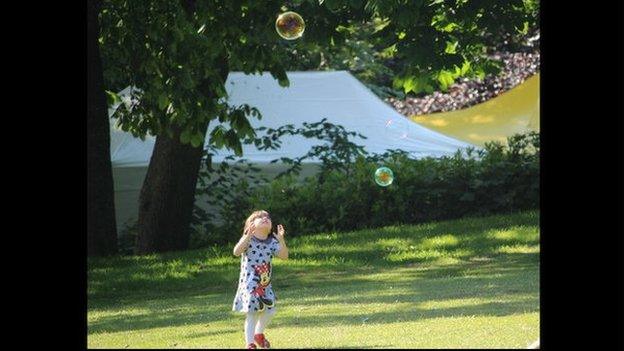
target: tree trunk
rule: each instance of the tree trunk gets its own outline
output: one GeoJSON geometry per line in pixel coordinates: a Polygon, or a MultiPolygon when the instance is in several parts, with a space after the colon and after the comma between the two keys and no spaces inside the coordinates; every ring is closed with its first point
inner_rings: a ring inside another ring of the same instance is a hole
{"type": "Polygon", "coordinates": [[[88,110],[87,133],[87,161],[88,167],[87,178],[87,236],[88,256],[100,256],[117,254],[117,235],[114,205],[114,193],[110,152],[110,129],[107,103],[104,88],[102,67],[98,43],[99,29],[98,23],[99,1],[88,1],[88,110]]]}
{"type": "Polygon", "coordinates": [[[139,202],[138,235],[136,249],[136,254],[143,254],[176,250],[182,250],[188,248],[190,233],[190,224],[194,201],[197,178],[201,162],[203,146],[195,148],[188,144],[182,144],[179,139],[180,131],[175,129],[173,140],[164,134],[157,137],[145,180],[142,187],[139,202]]]}

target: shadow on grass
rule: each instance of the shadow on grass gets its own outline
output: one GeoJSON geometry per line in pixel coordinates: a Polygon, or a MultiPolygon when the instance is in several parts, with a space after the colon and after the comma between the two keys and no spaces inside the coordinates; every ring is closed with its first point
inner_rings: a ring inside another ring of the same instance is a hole
{"type": "Polygon", "coordinates": [[[459,317],[472,316],[476,317],[485,316],[505,316],[519,313],[538,312],[538,303],[536,298],[532,298],[511,302],[489,302],[476,305],[429,309],[415,307],[400,311],[378,312],[363,314],[342,314],[320,315],[312,313],[295,317],[290,317],[276,318],[273,324],[274,328],[296,325],[302,327],[314,327],[320,325],[330,326],[334,325],[364,325],[364,323],[370,325],[403,322],[421,321],[427,319],[450,317],[459,317]]]}
{"type": "MultiPolygon", "coordinates": [[[[539,245],[539,240],[499,239],[487,237],[483,232],[510,228],[506,226],[492,226],[475,231],[466,230],[452,243],[438,244],[432,248],[434,254],[426,255],[426,249],[422,248],[423,241],[450,233],[447,225],[432,225],[437,230],[427,229],[426,234],[410,235],[401,231],[378,236],[378,239],[387,241],[401,240],[406,242],[394,245],[373,243],[354,251],[340,250],[341,244],[354,244],[345,237],[327,244],[335,253],[329,255],[322,252],[304,252],[297,250],[296,244],[291,247],[291,262],[276,265],[276,274],[286,278],[298,278],[309,281],[306,277],[310,271],[322,271],[351,270],[363,267],[399,267],[410,264],[415,265],[432,262],[442,257],[450,257],[465,260],[475,257],[484,257],[488,259],[498,259],[515,255],[499,252],[500,246],[529,245],[539,245]],[[398,255],[392,259],[391,255],[398,255]]],[[[90,307],[101,308],[117,305],[122,301],[130,301],[137,296],[144,298],[157,298],[166,293],[171,297],[182,297],[210,291],[214,292],[236,289],[238,270],[238,259],[234,258],[225,259],[226,263],[220,265],[208,266],[202,264],[206,254],[195,251],[181,257],[164,260],[148,259],[151,265],[140,260],[133,263],[126,262],[119,267],[115,266],[105,269],[94,268],[89,274],[89,297],[90,307]]],[[[446,270],[430,271],[432,277],[436,274],[456,274],[462,267],[451,267],[446,270]]],[[[525,255],[524,263],[533,264],[539,261],[537,253],[525,255]]],[[[322,238],[315,238],[313,244],[323,247],[318,241],[322,238]]]]}
{"type": "MultiPolygon", "coordinates": [[[[464,315],[497,316],[536,311],[539,304],[536,298],[528,298],[514,295],[535,294],[537,287],[527,283],[527,279],[534,279],[539,262],[539,253],[500,253],[501,246],[538,245],[539,239],[487,234],[520,226],[537,226],[538,219],[535,214],[525,213],[511,216],[495,216],[487,220],[463,220],[426,224],[415,229],[401,226],[347,233],[295,238],[291,246],[291,261],[276,265],[273,285],[285,308],[303,307],[307,309],[319,304],[413,303],[408,309],[366,314],[366,323],[387,323],[464,315]],[[425,302],[442,303],[446,300],[472,297],[485,299],[482,304],[430,309],[421,306],[425,302]],[[423,251],[432,242],[439,255],[461,261],[455,264],[433,265],[429,263],[439,258],[433,255],[420,257],[409,256],[423,251]],[[298,249],[298,245],[327,248],[329,253],[298,249]],[[450,235],[454,239],[447,242],[435,242],[436,238],[450,235]],[[502,301],[496,301],[502,295],[513,297],[502,301]],[[346,250],[347,245],[359,247],[352,251],[346,250]],[[377,281],[376,274],[383,275],[377,281]]],[[[244,316],[230,311],[238,280],[239,259],[220,255],[213,250],[196,250],[141,257],[121,257],[105,260],[89,260],[89,312],[135,308],[141,312],[131,315],[118,314],[100,317],[88,324],[89,333],[137,330],[193,324],[206,324],[209,329],[211,322],[235,318],[243,320],[244,316]],[[208,259],[215,259],[218,264],[204,265],[208,259]]],[[[362,323],[362,316],[356,313],[341,315],[319,315],[306,311],[300,315],[277,317],[273,325],[316,325],[320,323],[357,325],[362,323]]],[[[231,332],[207,330],[208,335],[231,332]]]]}
{"type": "MultiPolygon", "coordinates": [[[[391,311],[366,314],[367,323],[391,323],[400,321],[413,321],[431,318],[465,316],[498,316],[537,311],[539,304],[537,297],[528,298],[520,295],[535,293],[537,287],[527,283],[527,274],[536,275],[520,264],[511,269],[507,265],[524,261],[519,257],[492,263],[459,264],[453,267],[430,268],[426,270],[407,268],[401,274],[403,280],[397,281],[391,276],[381,281],[366,278],[366,274],[347,274],[316,282],[310,285],[294,280],[291,292],[282,285],[275,285],[280,309],[280,299],[286,308],[291,308],[328,304],[349,304],[388,303],[412,303],[410,307],[391,311]],[[444,303],[447,299],[480,298],[487,302],[474,305],[430,309],[418,305],[425,303],[444,303]],[[386,289],[390,284],[396,292],[386,289]],[[357,298],[349,298],[357,294],[357,298]],[[501,302],[500,297],[506,295],[501,302]]],[[[147,312],[131,316],[115,315],[102,317],[89,324],[89,333],[140,330],[162,327],[172,327],[187,324],[206,324],[208,329],[211,322],[236,318],[243,320],[243,314],[231,312],[230,308],[234,294],[235,287],[231,292],[201,296],[188,296],[180,298],[163,297],[153,303],[137,302],[137,307],[147,312]],[[163,306],[172,306],[169,310],[163,306]]],[[[362,315],[357,313],[340,315],[335,314],[323,315],[307,310],[296,316],[287,316],[274,319],[273,326],[317,326],[322,324],[362,325],[362,315]]],[[[397,274],[396,269],[388,268],[373,273],[397,274]]],[[[220,331],[212,334],[224,333],[220,331]]]]}
{"type": "MultiPolygon", "coordinates": [[[[210,330],[211,331],[193,333],[185,335],[185,338],[194,339],[198,338],[202,338],[214,335],[219,335],[224,334],[244,332],[244,328],[241,322],[241,328],[237,329],[232,328],[215,330],[210,330]]],[[[206,329],[209,330],[210,326],[206,326],[206,329]]]]}

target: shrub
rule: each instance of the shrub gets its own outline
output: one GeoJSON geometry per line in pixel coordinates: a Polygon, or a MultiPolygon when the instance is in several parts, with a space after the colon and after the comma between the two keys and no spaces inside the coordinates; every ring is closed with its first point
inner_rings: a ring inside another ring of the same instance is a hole
{"type": "Polygon", "coordinates": [[[256,140],[256,145],[266,148],[279,148],[279,136],[286,134],[299,134],[327,141],[326,145],[313,148],[309,153],[297,159],[280,159],[291,167],[269,183],[266,179],[258,180],[253,172],[258,171],[243,161],[236,161],[247,167],[237,169],[226,166],[202,175],[203,179],[211,175],[215,180],[202,190],[212,196],[211,204],[220,208],[219,215],[222,221],[218,224],[214,215],[197,216],[207,238],[203,245],[216,242],[223,243],[237,240],[239,236],[231,234],[241,228],[244,220],[252,210],[261,208],[270,211],[274,224],[283,223],[291,237],[321,231],[343,231],[397,224],[403,224],[456,218],[468,215],[485,215],[539,207],[539,134],[535,132],[511,136],[505,145],[495,142],[489,143],[482,149],[457,152],[453,157],[412,159],[403,151],[392,150],[380,155],[370,155],[348,138],[356,135],[323,120],[318,123],[306,124],[300,130],[288,125],[277,130],[268,130],[265,139],[272,140],[272,144],[256,140]],[[324,162],[319,173],[302,181],[296,180],[301,164],[307,157],[317,157],[324,162]],[[382,165],[391,168],[396,176],[390,187],[379,187],[373,180],[374,171],[382,165]]]}

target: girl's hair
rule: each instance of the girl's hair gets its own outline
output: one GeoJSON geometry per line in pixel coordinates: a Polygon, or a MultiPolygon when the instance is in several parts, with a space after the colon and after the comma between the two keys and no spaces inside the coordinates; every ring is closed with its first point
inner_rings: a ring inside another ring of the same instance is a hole
{"type": "MultiPolygon", "coordinates": [[[[268,212],[264,210],[259,210],[255,211],[247,218],[245,222],[243,231],[243,235],[247,233],[249,229],[249,228],[255,219],[264,215],[268,215],[268,212]]],[[[269,235],[273,232],[270,230],[269,235]]]]}

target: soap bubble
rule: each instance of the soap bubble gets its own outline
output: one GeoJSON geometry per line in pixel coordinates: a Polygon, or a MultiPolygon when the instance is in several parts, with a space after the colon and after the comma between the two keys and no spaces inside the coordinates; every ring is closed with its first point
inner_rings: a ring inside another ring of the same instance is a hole
{"type": "Polygon", "coordinates": [[[302,17],[298,14],[294,12],[290,11],[280,14],[278,17],[275,25],[277,33],[283,38],[289,40],[293,40],[301,37],[305,29],[305,23],[302,17]]]}
{"type": "Polygon", "coordinates": [[[374,177],[376,183],[381,186],[388,186],[393,183],[394,176],[392,170],[387,167],[381,167],[376,170],[374,177]]]}

